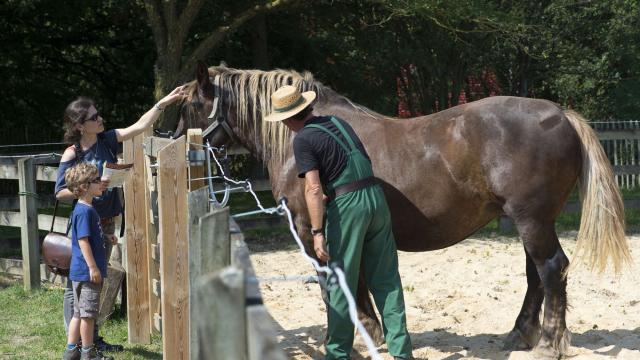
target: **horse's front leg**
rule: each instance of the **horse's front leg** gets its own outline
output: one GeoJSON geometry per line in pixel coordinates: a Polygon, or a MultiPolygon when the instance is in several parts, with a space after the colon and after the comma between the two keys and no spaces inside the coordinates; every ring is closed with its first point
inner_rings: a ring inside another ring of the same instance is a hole
{"type": "Polygon", "coordinates": [[[356,299],[358,314],[358,318],[376,345],[377,346],[381,346],[384,342],[384,335],[379,321],[375,312],[363,273],[362,267],[361,266],[359,277],[356,299]]]}

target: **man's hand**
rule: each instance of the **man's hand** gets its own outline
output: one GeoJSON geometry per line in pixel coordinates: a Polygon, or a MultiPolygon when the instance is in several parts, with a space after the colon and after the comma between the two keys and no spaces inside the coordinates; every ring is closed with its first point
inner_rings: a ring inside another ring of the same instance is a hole
{"type": "Polygon", "coordinates": [[[116,235],[112,234],[107,234],[106,237],[107,237],[107,241],[112,245],[117,245],[118,243],[118,237],[116,235]]]}
{"type": "Polygon", "coordinates": [[[90,281],[93,283],[98,284],[102,282],[102,277],[100,271],[97,267],[91,267],[89,268],[90,274],[90,281]]]}
{"type": "Polygon", "coordinates": [[[325,238],[323,234],[318,234],[314,236],[313,235],[314,250],[318,259],[319,259],[325,263],[329,261],[330,259],[326,245],[326,243],[325,238]]]}

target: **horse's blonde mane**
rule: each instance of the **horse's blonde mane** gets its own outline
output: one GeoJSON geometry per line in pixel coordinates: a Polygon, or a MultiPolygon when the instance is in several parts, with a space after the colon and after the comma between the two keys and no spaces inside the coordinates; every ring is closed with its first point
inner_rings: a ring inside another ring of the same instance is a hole
{"type": "Polygon", "coordinates": [[[261,130],[254,133],[261,138],[256,140],[263,146],[262,157],[264,162],[273,161],[284,161],[289,148],[291,134],[287,127],[280,122],[263,122],[263,117],[272,111],[270,95],[283,85],[292,85],[297,87],[301,92],[314,90],[320,99],[323,95],[324,86],[315,80],[310,72],[299,73],[294,71],[276,70],[271,71],[249,70],[242,70],[212,67],[209,71],[211,76],[220,75],[220,85],[227,96],[235,100],[231,101],[235,104],[235,113],[239,128],[243,131],[252,128],[261,130]]]}
{"type": "MultiPolygon", "coordinates": [[[[325,100],[327,93],[327,88],[318,81],[314,79],[313,74],[307,71],[301,73],[291,70],[284,70],[278,69],[270,71],[233,69],[222,66],[209,68],[209,74],[212,79],[219,75],[220,86],[225,96],[231,98],[235,108],[228,108],[228,112],[234,111],[239,129],[245,131],[252,128],[261,130],[253,132],[257,138],[253,140],[262,146],[260,153],[265,165],[269,162],[283,162],[290,150],[291,132],[280,122],[264,122],[263,117],[272,112],[270,95],[283,85],[296,86],[301,92],[308,91],[315,91],[317,95],[317,101],[325,100]]],[[[376,116],[370,110],[354,103],[344,97],[338,96],[345,101],[345,105],[372,117],[376,116]]],[[[186,101],[191,101],[197,97],[198,84],[196,80],[186,85],[189,95],[186,101]]]]}

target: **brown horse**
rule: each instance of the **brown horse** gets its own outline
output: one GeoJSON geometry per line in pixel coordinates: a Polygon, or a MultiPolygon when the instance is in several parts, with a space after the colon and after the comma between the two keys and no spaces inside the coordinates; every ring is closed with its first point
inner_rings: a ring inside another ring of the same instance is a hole
{"type": "MultiPolygon", "coordinates": [[[[361,139],[372,161],[375,174],[383,186],[392,215],[393,229],[398,249],[405,251],[427,251],[441,249],[458,243],[498,216],[506,215],[513,219],[524,245],[528,287],[521,310],[504,345],[512,349],[532,348],[545,357],[557,358],[567,351],[571,338],[564,319],[567,307],[566,278],[569,262],[559,243],[554,224],[574,186],[580,180],[583,209],[576,256],[587,257],[591,266],[603,270],[610,259],[617,271],[630,257],[624,231],[624,212],[621,198],[608,161],[593,131],[577,113],[563,110],[550,101],[512,97],[492,97],[454,107],[431,115],[409,119],[396,119],[378,114],[354,103],[314,80],[311,75],[279,70],[269,72],[231,69],[223,66],[208,68],[200,63],[197,73],[197,80],[189,84],[191,96],[183,104],[179,129],[191,126],[214,129],[208,136],[214,146],[236,140],[267,165],[275,199],[287,196],[301,238],[311,245],[310,225],[302,189],[304,184],[297,176],[291,149],[291,136],[283,125],[262,123],[262,115],[271,112],[270,94],[283,84],[292,84],[304,91],[313,90],[319,94],[313,111],[317,115],[336,115],[349,123],[361,139]],[[211,127],[207,117],[211,113],[217,116],[217,125],[211,127]],[[542,326],[539,317],[543,299],[545,304],[542,326]]],[[[361,275],[357,298],[360,315],[370,333],[380,341],[380,326],[361,275]]]]}

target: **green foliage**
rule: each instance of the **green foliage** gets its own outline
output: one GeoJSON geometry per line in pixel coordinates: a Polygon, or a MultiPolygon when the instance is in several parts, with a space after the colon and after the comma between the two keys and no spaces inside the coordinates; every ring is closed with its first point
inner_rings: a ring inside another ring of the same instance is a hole
{"type": "Polygon", "coordinates": [[[46,142],[57,142],[62,140],[62,116],[66,105],[80,95],[92,97],[98,104],[98,109],[111,127],[129,124],[146,109],[152,98],[154,53],[149,31],[143,20],[145,15],[135,2],[103,1],[82,1],[78,0],[61,2],[50,0],[9,0],[0,4],[0,41],[5,51],[0,52],[0,76],[3,80],[3,85],[0,89],[0,121],[3,125],[0,131],[0,143],[7,144],[46,142]]]}
{"type": "Polygon", "coordinates": [[[549,75],[545,82],[563,104],[577,108],[589,117],[596,118],[636,119],[640,108],[640,88],[637,83],[640,76],[640,50],[637,45],[640,40],[640,4],[636,1],[616,0],[604,2],[577,2],[564,0],[555,2],[545,10],[544,17],[550,24],[546,38],[554,45],[550,48],[549,75]]]}
{"type": "MultiPolygon", "coordinates": [[[[2,307],[0,314],[0,354],[12,359],[52,359],[61,357],[66,343],[66,337],[63,322],[62,307],[63,289],[47,285],[40,290],[32,292],[25,292],[21,284],[17,283],[9,286],[5,285],[0,286],[0,303],[2,307]]],[[[143,346],[127,344],[127,320],[116,315],[115,319],[107,321],[101,329],[101,333],[110,342],[125,344],[125,351],[115,355],[119,359],[162,359],[161,339],[154,337],[152,344],[143,346]]],[[[120,313],[117,307],[116,314],[120,313]]]]}
{"type": "MultiPolygon", "coordinates": [[[[331,0],[309,1],[299,0],[296,6],[286,6],[265,16],[266,33],[260,34],[260,18],[249,21],[221,38],[203,60],[214,66],[223,60],[233,67],[287,68],[312,71],[318,79],[353,100],[385,114],[394,115],[398,112],[398,81],[402,82],[402,69],[408,70],[409,84],[403,84],[412,111],[424,113],[435,111],[436,100],[441,108],[457,104],[459,91],[465,90],[469,98],[469,77],[482,78],[484,89],[477,97],[490,94],[483,74],[495,72],[501,94],[546,98],[576,109],[592,119],[635,119],[640,109],[640,25],[640,3],[631,0],[594,1],[548,0],[529,2],[506,0],[331,0]],[[266,60],[260,50],[258,37],[266,39],[266,60]]],[[[62,113],[67,103],[80,94],[95,98],[110,128],[128,125],[147,109],[154,97],[154,68],[167,66],[158,54],[147,11],[142,2],[95,1],[9,0],[0,4],[0,38],[6,51],[0,52],[0,75],[4,81],[0,94],[1,143],[15,143],[59,141],[62,136],[62,113]]],[[[194,18],[185,42],[173,60],[184,63],[212,31],[233,23],[254,6],[266,4],[263,0],[226,0],[205,3],[194,18]]],[[[177,1],[177,9],[182,10],[189,4],[177,1]]]]}

